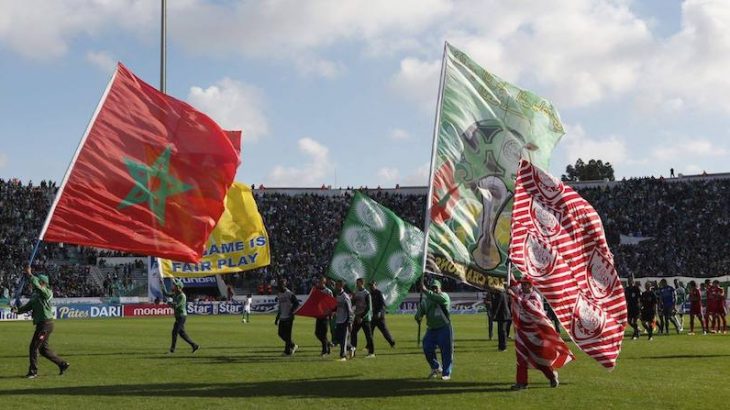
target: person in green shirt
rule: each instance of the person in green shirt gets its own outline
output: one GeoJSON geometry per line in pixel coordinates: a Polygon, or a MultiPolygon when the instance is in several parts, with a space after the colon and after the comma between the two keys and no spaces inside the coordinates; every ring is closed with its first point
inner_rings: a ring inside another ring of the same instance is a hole
{"type": "Polygon", "coordinates": [[[49,286],[49,278],[45,275],[40,275],[34,276],[30,267],[27,267],[25,272],[28,281],[32,284],[33,292],[29,301],[24,305],[18,308],[13,306],[12,311],[16,313],[21,313],[32,312],[33,323],[36,327],[29,349],[29,357],[30,363],[28,373],[25,377],[33,379],[37,377],[37,361],[39,352],[44,357],[51,361],[59,367],[60,375],[63,375],[70,366],[70,364],[55,354],[49,347],[49,338],[54,329],[52,304],[53,294],[49,286]]]}
{"type": "Polygon", "coordinates": [[[428,289],[421,281],[421,290],[423,297],[415,315],[416,322],[420,322],[425,315],[427,330],[423,340],[423,350],[427,361],[432,369],[429,378],[441,376],[442,380],[450,380],[453,364],[453,332],[449,316],[450,302],[450,296],[442,291],[440,281],[434,279],[428,289]],[[437,346],[441,352],[442,366],[436,358],[436,350],[437,346]]]}
{"type": "Polygon", "coordinates": [[[169,352],[174,353],[176,348],[176,344],[178,335],[192,347],[192,353],[194,353],[201,347],[188,336],[185,330],[185,324],[187,316],[187,299],[185,294],[183,291],[184,284],[178,279],[173,280],[173,292],[171,293],[167,292],[164,285],[161,287],[165,297],[170,298],[167,303],[174,309],[175,321],[172,331],[172,335],[171,346],[169,352]]]}

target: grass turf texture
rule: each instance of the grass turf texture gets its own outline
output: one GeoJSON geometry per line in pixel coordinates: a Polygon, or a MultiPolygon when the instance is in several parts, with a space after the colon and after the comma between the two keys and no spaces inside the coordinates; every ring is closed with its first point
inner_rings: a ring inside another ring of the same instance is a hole
{"type": "MultiPolygon", "coordinates": [[[[454,372],[451,381],[426,380],[429,370],[422,353],[415,343],[416,325],[411,316],[389,315],[388,323],[397,341],[397,349],[391,349],[378,333],[376,337],[376,359],[366,359],[364,350],[352,361],[340,362],[319,357],[319,345],[313,335],[314,319],[298,318],[294,325],[294,339],[300,347],[293,358],[281,357],[283,346],[277,335],[272,316],[255,315],[251,323],[242,324],[238,316],[188,316],[187,331],[202,347],[194,356],[185,342],[179,339],[177,353],[167,356],[173,318],[64,320],[57,322],[50,346],[73,365],[66,375],[58,376],[58,368],[44,358],[39,358],[39,377],[34,380],[22,379],[27,369],[27,346],[34,330],[29,322],[0,322],[0,402],[3,408],[213,408],[217,407],[269,409],[334,408],[378,409],[383,408],[454,409],[481,408],[696,408],[726,408],[730,402],[730,390],[726,385],[730,370],[730,335],[689,336],[683,335],[656,336],[654,341],[626,339],[617,367],[611,374],[570,344],[578,359],[560,371],[561,387],[551,390],[541,373],[530,370],[530,389],[514,393],[508,389],[514,381],[515,356],[512,343],[503,354],[496,350],[496,341],[488,341],[484,315],[454,315],[456,353],[454,372]]],[[[360,348],[366,343],[360,334],[360,348]]]]}

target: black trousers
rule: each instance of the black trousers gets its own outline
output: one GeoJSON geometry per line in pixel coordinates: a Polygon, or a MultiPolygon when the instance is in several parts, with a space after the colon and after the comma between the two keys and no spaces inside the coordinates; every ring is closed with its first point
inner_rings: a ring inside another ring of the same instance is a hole
{"type": "Polygon", "coordinates": [[[196,344],[188,335],[185,330],[186,315],[181,317],[177,317],[173,326],[171,344],[170,351],[175,351],[176,345],[178,335],[192,347],[196,346],[196,344]]]}
{"type": "Polygon", "coordinates": [[[636,310],[632,309],[628,309],[628,323],[631,327],[633,329],[632,338],[637,337],[638,338],[640,333],[639,328],[639,324],[638,322],[640,313],[636,310]]]}
{"type": "Polygon", "coordinates": [[[373,318],[371,322],[372,332],[373,334],[375,328],[379,329],[381,333],[387,342],[392,346],[396,343],[392,336],[385,322],[385,317],[383,316],[379,318],[373,318]]]}
{"type": "Polygon", "coordinates": [[[357,349],[357,341],[359,330],[362,329],[365,335],[366,341],[366,347],[369,354],[374,354],[374,346],[373,342],[372,333],[371,322],[363,320],[361,321],[355,321],[353,325],[351,340],[352,347],[357,349]]]}
{"type": "Polygon", "coordinates": [[[493,328],[494,320],[492,317],[491,313],[488,311],[487,312],[488,334],[488,339],[491,340],[493,339],[493,328]]]}
{"type": "Polygon", "coordinates": [[[288,319],[280,319],[278,326],[278,336],[285,342],[285,346],[284,353],[288,355],[292,354],[292,351],[295,344],[292,339],[292,330],[294,318],[290,318],[288,319]]]}
{"type": "Polygon", "coordinates": [[[507,321],[497,320],[497,325],[498,349],[498,350],[502,351],[507,349],[506,341],[507,335],[507,321]]]}
{"type": "Polygon", "coordinates": [[[330,354],[330,342],[327,337],[327,334],[330,322],[329,318],[317,318],[315,324],[315,335],[320,342],[322,347],[321,354],[330,354]]]}
{"type": "Polygon", "coordinates": [[[52,321],[45,321],[36,325],[36,329],[29,347],[29,374],[37,374],[37,361],[39,352],[44,357],[51,361],[59,367],[65,362],[51,350],[48,343],[50,336],[54,329],[54,325],[52,321]]]}
{"type": "Polygon", "coordinates": [[[346,357],[346,354],[349,348],[351,347],[349,341],[350,337],[349,333],[350,329],[350,325],[347,321],[343,323],[336,323],[334,336],[337,343],[340,347],[340,357],[342,358],[346,357]]]}

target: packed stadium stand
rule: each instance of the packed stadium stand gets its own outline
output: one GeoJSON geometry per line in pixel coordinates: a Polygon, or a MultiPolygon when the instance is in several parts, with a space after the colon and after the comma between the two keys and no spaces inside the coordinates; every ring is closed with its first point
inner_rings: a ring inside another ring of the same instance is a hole
{"type": "MultiPolygon", "coordinates": [[[[730,173],[665,179],[647,178],[610,182],[604,181],[579,182],[572,185],[596,208],[603,220],[620,276],[687,276],[704,277],[726,275],[730,272],[730,243],[726,239],[730,233],[730,173]]],[[[295,293],[307,293],[314,277],[326,271],[344,217],[352,197],[353,189],[275,189],[259,187],[255,192],[257,203],[268,230],[272,249],[272,263],[268,268],[229,277],[238,292],[255,293],[258,288],[266,289],[277,276],[287,276],[295,293]]],[[[108,266],[105,257],[129,256],[118,252],[49,243],[45,243],[36,259],[35,268],[50,273],[54,293],[59,297],[143,295],[146,291],[146,266],[143,257],[122,265],[108,266]]],[[[38,185],[0,178],[0,298],[11,293],[31,251],[57,189],[56,183],[43,181],[38,185]]],[[[405,187],[394,189],[361,189],[367,194],[416,226],[423,227],[426,191],[423,187],[405,187]]],[[[445,290],[461,290],[464,286],[447,280],[445,290]]]]}

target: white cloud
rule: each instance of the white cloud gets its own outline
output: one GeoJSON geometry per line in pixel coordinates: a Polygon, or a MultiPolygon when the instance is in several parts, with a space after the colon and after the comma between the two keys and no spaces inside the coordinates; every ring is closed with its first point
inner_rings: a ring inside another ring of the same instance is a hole
{"type": "Polygon", "coordinates": [[[406,140],[410,139],[411,137],[409,133],[405,130],[398,128],[396,128],[391,130],[389,135],[390,139],[399,141],[406,140]]]}
{"type": "Polygon", "coordinates": [[[441,69],[441,60],[435,60],[426,62],[415,58],[405,58],[400,63],[400,67],[398,72],[391,81],[391,86],[396,93],[402,97],[416,102],[424,110],[433,112],[436,108],[439,80],[441,69]]]}
{"type": "Polygon", "coordinates": [[[229,78],[225,78],[205,89],[197,86],[191,87],[187,100],[194,106],[218,122],[223,128],[233,130],[243,130],[243,141],[256,141],[268,134],[269,130],[268,120],[261,107],[264,103],[263,93],[257,88],[229,78]]]}
{"type": "Polygon", "coordinates": [[[689,156],[694,158],[711,157],[722,157],[728,155],[728,150],[723,147],[717,145],[706,139],[698,138],[683,138],[683,141],[669,145],[665,145],[652,149],[652,156],[659,160],[671,160],[689,156]]]}
{"type": "Polygon", "coordinates": [[[392,167],[383,167],[378,170],[377,175],[380,182],[386,183],[397,182],[399,178],[399,169],[392,167]]]}
{"type": "Polygon", "coordinates": [[[346,70],[342,63],[310,56],[297,57],[295,62],[299,73],[305,76],[312,76],[326,78],[333,78],[339,76],[346,70]]]}
{"type": "Polygon", "coordinates": [[[329,177],[334,167],[329,157],[329,149],[325,146],[311,138],[303,138],[298,140],[298,147],[300,151],[306,159],[303,165],[299,167],[290,167],[279,165],[275,166],[268,178],[268,185],[272,186],[293,187],[317,187],[322,185],[329,177]]]}
{"type": "Polygon", "coordinates": [[[0,153],[0,168],[3,168],[7,166],[9,161],[7,155],[3,153],[0,153]]]}
{"type": "Polygon", "coordinates": [[[430,166],[430,162],[426,162],[419,166],[401,180],[403,181],[401,185],[408,186],[424,186],[428,185],[430,166]]]}
{"type": "Polygon", "coordinates": [[[601,160],[605,162],[609,162],[613,165],[619,164],[628,161],[628,152],[625,141],[617,136],[613,136],[593,138],[587,136],[582,126],[579,124],[574,126],[566,125],[566,134],[562,143],[566,151],[568,163],[572,164],[579,158],[586,162],[591,159],[601,160]]]}
{"type": "Polygon", "coordinates": [[[104,72],[109,74],[113,73],[116,68],[117,62],[116,58],[110,53],[106,51],[88,51],[86,54],[86,60],[90,63],[98,68],[104,72]]]}
{"type": "Polygon", "coordinates": [[[118,27],[144,38],[145,34],[159,21],[159,3],[142,0],[101,1],[97,0],[63,0],[45,1],[40,4],[11,0],[0,0],[0,42],[24,57],[39,60],[48,60],[65,55],[71,42],[76,38],[82,36],[93,36],[103,31],[118,27]]]}

